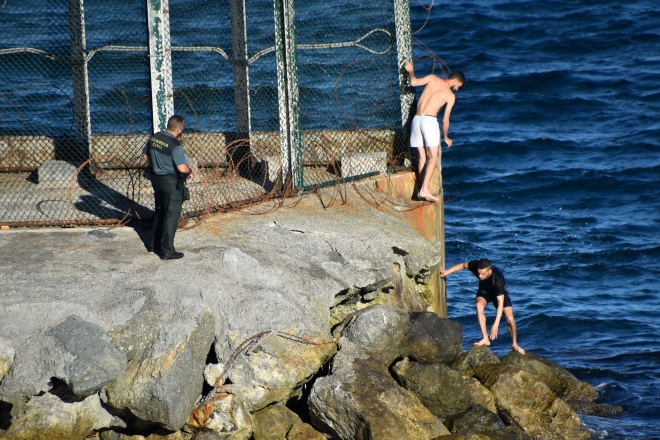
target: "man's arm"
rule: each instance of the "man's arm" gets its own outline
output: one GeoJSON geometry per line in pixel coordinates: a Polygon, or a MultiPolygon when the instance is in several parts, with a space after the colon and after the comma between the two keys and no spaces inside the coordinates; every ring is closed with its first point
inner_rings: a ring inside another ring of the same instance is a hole
{"type": "Polygon", "coordinates": [[[182,145],[178,145],[172,152],[172,157],[178,171],[182,174],[187,175],[193,173],[189,166],[182,145]]]}
{"type": "Polygon", "coordinates": [[[504,294],[497,296],[498,304],[495,320],[491,330],[490,337],[491,340],[495,340],[498,335],[498,330],[502,314],[503,314],[504,298],[504,294]]]}
{"type": "Polygon", "coordinates": [[[464,269],[468,269],[468,262],[463,262],[465,263],[460,263],[454,266],[449,269],[443,271],[440,275],[443,278],[452,273],[454,273],[464,269]]]}
{"type": "Polygon", "coordinates": [[[149,155],[147,154],[142,154],[142,156],[147,164],[147,165],[150,170],[152,166],[151,162],[151,159],[149,155]]]}
{"type": "Polygon", "coordinates": [[[448,134],[450,123],[450,116],[453,106],[455,102],[455,98],[452,93],[451,98],[447,102],[444,114],[442,125],[444,136],[445,141],[447,144],[447,148],[451,147],[453,142],[448,136],[448,134]]]}
{"type": "Polygon", "coordinates": [[[192,172],[188,164],[180,164],[182,165],[177,165],[177,169],[180,173],[185,174],[191,174],[192,172]]]}
{"type": "Polygon", "coordinates": [[[427,76],[423,78],[417,78],[414,73],[414,69],[413,64],[408,61],[406,61],[404,65],[405,70],[409,73],[409,79],[411,86],[416,87],[424,85],[428,83],[431,76],[427,76]]]}

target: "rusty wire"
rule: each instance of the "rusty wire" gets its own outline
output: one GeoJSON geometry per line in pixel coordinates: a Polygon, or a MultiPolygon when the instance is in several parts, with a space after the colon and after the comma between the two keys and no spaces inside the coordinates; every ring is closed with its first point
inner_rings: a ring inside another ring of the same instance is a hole
{"type": "MultiPolygon", "coordinates": [[[[354,177],[347,178],[341,169],[342,158],[350,157],[345,144],[333,148],[333,139],[323,132],[317,142],[302,147],[301,159],[297,166],[303,167],[304,181],[301,185],[292,185],[291,176],[297,174],[297,169],[286,171],[282,163],[279,147],[257,139],[239,139],[226,142],[222,147],[209,143],[193,154],[183,144],[187,155],[199,159],[198,167],[195,171],[195,181],[190,183],[191,201],[185,202],[183,216],[189,222],[179,229],[188,230],[201,224],[214,213],[236,211],[252,215],[267,214],[281,208],[292,208],[298,205],[305,193],[314,193],[324,208],[347,203],[348,195],[347,190],[349,183],[358,195],[372,206],[402,211],[414,209],[426,202],[406,200],[393,192],[389,174],[385,174],[386,190],[380,193],[367,184],[358,183],[354,177]],[[246,154],[237,156],[232,153],[241,148],[248,150],[246,154]],[[259,172],[258,167],[270,166],[267,173],[259,172]],[[318,178],[308,171],[317,171],[325,177],[318,178]]],[[[135,221],[144,221],[146,207],[150,204],[150,185],[143,177],[144,165],[139,157],[128,158],[118,154],[91,154],[78,168],[69,185],[68,199],[78,219],[60,219],[61,224],[78,224],[107,225],[109,220],[81,208],[79,181],[87,179],[87,169],[94,176],[103,175],[106,167],[124,169],[123,173],[116,173],[115,182],[109,177],[98,185],[110,184],[123,186],[122,194],[128,206],[114,210],[122,212],[112,225],[116,227],[135,221]]],[[[299,44],[298,49],[302,50],[358,47],[375,54],[383,54],[392,50],[391,34],[379,28],[371,31],[354,41],[311,45],[299,44]],[[370,34],[381,31],[390,36],[389,46],[383,51],[371,50],[362,43],[370,34]]],[[[361,57],[341,67],[335,82],[334,96],[340,110],[353,125],[352,133],[377,129],[377,127],[363,128],[342,103],[339,85],[344,77],[350,77],[349,70],[365,60],[361,57]]],[[[433,60],[433,70],[438,68],[443,75],[448,69],[446,64],[423,43],[415,39],[415,43],[425,54],[416,60],[433,60]]],[[[388,84],[389,92],[376,96],[368,113],[371,121],[385,100],[400,93],[398,84],[388,84]]],[[[184,89],[178,89],[173,92],[186,102],[198,126],[200,113],[195,109],[195,99],[184,89]]],[[[128,117],[129,133],[133,132],[133,108],[125,90],[112,90],[120,94],[128,117]]],[[[401,165],[409,150],[404,147],[404,152],[397,155],[388,153],[387,162],[388,173],[394,168],[403,169],[401,165]]],[[[117,46],[108,46],[89,51],[88,58],[100,50],[144,50],[142,47],[128,48],[117,46]]],[[[428,13],[425,22],[414,34],[420,32],[427,25],[434,0],[426,4],[419,2],[428,13]]],[[[18,112],[25,127],[21,113],[9,95],[0,95],[18,112]]],[[[189,50],[206,49],[180,47],[172,50],[189,50]]],[[[98,196],[98,192],[84,195],[91,198],[98,196]]],[[[141,106],[147,101],[133,103],[141,106]]],[[[87,185],[95,185],[91,178],[87,185]]],[[[68,104],[73,108],[71,96],[68,104]]],[[[13,168],[6,171],[22,171],[13,168]]]]}
{"type": "Polygon", "coordinates": [[[264,338],[274,332],[275,335],[298,343],[318,346],[330,344],[336,342],[332,340],[320,342],[315,342],[309,339],[291,333],[285,332],[268,330],[254,335],[244,340],[233,352],[220,375],[216,379],[213,386],[213,390],[205,397],[201,398],[198,404],[213,399],[216,395],[220,393],[220,389],[226,381],[227,375],[239,357],[245,354],[264,338]]]}

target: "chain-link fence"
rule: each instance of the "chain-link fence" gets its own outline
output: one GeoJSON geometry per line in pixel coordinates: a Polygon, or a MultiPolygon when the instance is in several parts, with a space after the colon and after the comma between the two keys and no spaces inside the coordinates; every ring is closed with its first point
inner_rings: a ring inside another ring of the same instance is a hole
{"type": "Polygon", "coordinates": [[[180,140],[195,172],[190,186],[192,199],[184,204],[185,216],[199,219],[211,212],[241,208],[266,200],[398,169],[407,155],[404,131],[414,94],[406,84],[401,64],[412,55],[408,1],[398,0],[355,1],[343,0],[276,0],[272,3],[255,0],[53,0],[0,0],[0,19],[4,28],[0,49],[0,225],[110,224],[152,217],[153,200],[150,182],[145,177],[141,151],[151,133],[164,130],[167,118],[176,112],[186,118],[186,129],[180,140]]]}

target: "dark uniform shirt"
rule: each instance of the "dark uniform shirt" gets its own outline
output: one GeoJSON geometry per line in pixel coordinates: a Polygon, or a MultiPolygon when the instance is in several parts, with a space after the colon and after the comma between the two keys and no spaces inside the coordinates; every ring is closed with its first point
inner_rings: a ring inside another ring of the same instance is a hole
{"type": "MultiPolygon", "coordinates": [[[[507,290],[503,273],[498,267],[491,265],[492,273],[490,277],[484,280],[480,280],[477,295],[482,297],[489,301],[490,301],[497,305],[497,297],[503,295],[505,296],[504,301],[504,306],[506,307],[510,306],[510,301],[507,290]]],[[[475,276],[479,277],[478,266],[478,260],[473,260],[468,262],[468,268],[475,276]]]]}
{"type": "Polygon", "coordinates": [[[147,143],[143,150],[143,154],[147,154],[151,157],[152,170],[155,174],[159,175],[176,174],[176,166],[188,163],[184,153],[183,148],[175,136],[167,132],[160,132],[152,136],[147,143]]]}

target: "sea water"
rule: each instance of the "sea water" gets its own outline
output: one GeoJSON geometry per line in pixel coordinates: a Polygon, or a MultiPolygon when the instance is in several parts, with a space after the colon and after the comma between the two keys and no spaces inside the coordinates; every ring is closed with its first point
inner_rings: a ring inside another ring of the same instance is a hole
{"type": "MultiPolygon", "coordinates": [[[[449,133],[454,146],[442,149],[447,267],[469,260],[487,257],[504,271],[514,308],[521,347],[564,365],[578,378],[596,387],[601,402],[623,406],[624,414],[608,418],[580,416],[595,438],[660,439],[660,98],[660,3],[649,0],[519,0],[457,0],[449,2],[411,2],[417,76],[441,70],[463,70],[468,82],[457,92],[449,133]]],[[[447,277],[448,316],[463,323],[466,350],[481,337],[474,313],[474,296],[478,280],[466,270],[447,277]]],[[[503,319],[498,338],[490,347],[500,357],[510,351],[510,339],[503,319]]],[[[488,329],[493,321],[494,307],[487,308],[488,329]]]]}

